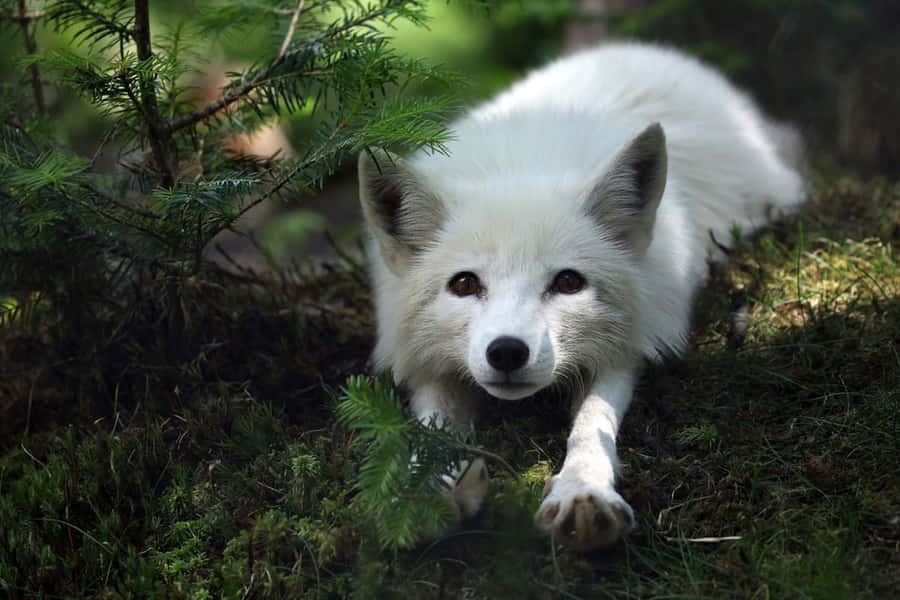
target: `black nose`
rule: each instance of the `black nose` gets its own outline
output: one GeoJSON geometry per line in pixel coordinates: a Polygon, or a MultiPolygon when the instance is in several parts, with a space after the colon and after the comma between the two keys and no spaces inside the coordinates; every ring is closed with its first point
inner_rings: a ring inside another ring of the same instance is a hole
{"type": "Polygon", "coordinates": [[[506,372],[510,372],[520,368],[525,365],[529,355],[529,350],[527,345],[521,340],[517,338],[506,336],[501,336],[492,341],[489,345],[486,352],[488,363],[495,369],[506,372]]]}

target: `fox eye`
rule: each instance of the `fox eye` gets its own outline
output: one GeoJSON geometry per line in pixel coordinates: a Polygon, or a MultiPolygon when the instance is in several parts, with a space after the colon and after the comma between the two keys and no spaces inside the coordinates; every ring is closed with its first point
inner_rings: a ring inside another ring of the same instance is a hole
{"type": "Polygon", "coordinates": [[[550,291],[565,294],[574,294],[582,290],[586,283],[584,277],[574,270],[568,269],[559,272],[554,279],[550,287],[550,291]]]}
{"type": "Polygon", "coordinates": [[[456,274],[449,280],[448,285],[449,291],[458,296],[468,296],[479,293],[482,288],[480,281],[474,273],[468,272],[461,272],[456,274]]]}

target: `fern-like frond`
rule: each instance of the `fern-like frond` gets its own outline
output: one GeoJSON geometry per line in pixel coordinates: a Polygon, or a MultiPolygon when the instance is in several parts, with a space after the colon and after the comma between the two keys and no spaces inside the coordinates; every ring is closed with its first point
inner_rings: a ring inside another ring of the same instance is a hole
{"type": "Polygon", "coordinates": [[[356,502],[364,514],[372,521],[381,544],[388,549],[408,547],[425,538],[434,537],[445,531],[456,514],[450,500],[445,495],[448,478],[459,469],[469,450],[466,433],[435,422],[422,424],[406,414],[391,384],[384,378],[368,379],[361,376],[348,378],[336,410],[339,421],[354,432],[357,447],[363,455],[355,484],[357,491],[356,502]]]}

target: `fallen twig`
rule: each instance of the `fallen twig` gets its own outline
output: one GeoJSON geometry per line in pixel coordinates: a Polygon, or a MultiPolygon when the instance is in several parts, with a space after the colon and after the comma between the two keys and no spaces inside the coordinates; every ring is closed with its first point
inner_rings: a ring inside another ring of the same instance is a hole
{"type": "Polygon", "coordinates": [[[742,539],[742,536],[732,536],[710,537],[688,538],[673,537],[665,536],[666,541],[675,542],[705,543],[719,543],[729,541],[737,541],[742,539]]]}

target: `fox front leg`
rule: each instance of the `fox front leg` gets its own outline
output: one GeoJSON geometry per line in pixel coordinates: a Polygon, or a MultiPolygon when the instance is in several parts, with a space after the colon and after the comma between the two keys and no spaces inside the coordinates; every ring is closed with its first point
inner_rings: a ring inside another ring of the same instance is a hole
{"type": "Polygon", "coordinates": [[[632,398],[635,376],[632,371],[617,371],[602,378],[580,404],[574,407],[574,419],[567,445],[567,454],[560,472],[548,481],[544,490],[544,499],[536,514],[536,523],[543,532],[554,535],[559,542],[580,551],[585,551],[612,545],[634,528],[634,518],[632,509],[613,487],[618,463],[615,444],[618,428],[632,398]]]}
{"type": "MultiPolygon", "coordinates": [[[[419,421],[426,424],[434,420],[440,425],[449,424],[466,431],[470,427],[475,415],[473,392],[461,386],[443,382],[429,382],[415,388],[410,401],[410,410],[419,421]]],[[[464,517],[470,517],[478,513],[487,494],[490,480],[485,462],[481,457],[461,463],[459,471],[445,477],[448,497],[455,510],[457,523],[464,517]]]]}

